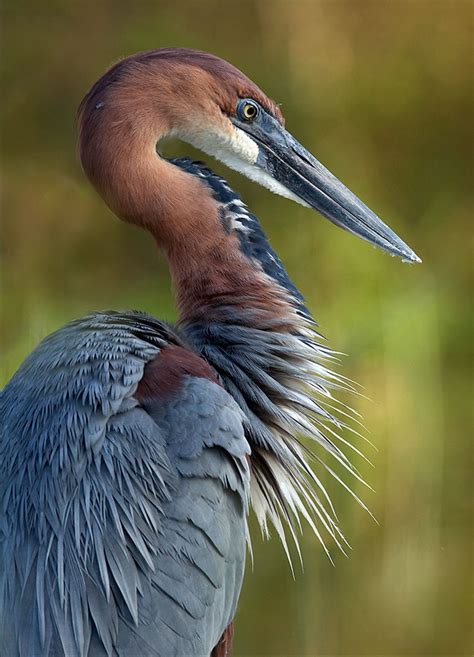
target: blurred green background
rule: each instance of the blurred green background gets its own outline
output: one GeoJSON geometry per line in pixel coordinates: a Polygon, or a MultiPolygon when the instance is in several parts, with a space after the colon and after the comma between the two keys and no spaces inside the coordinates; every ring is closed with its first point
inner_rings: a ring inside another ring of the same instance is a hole
{"type": "MultiPolygon", "coordinates": [[[[294,582],[277,538],[265,544],[254,530],[255,571],[248,570],[236,622],[235,655],[458,655],[472,652],[472,378],[470,308],[472,301],[472,269],[468,256],[472,242],[473,4],[461,1],[417,2],[222,1],[128,2],[16,2],[3,1],[2,78],[2,384],[43,336],[70,319],[98,308],[139,308],[171,320],[175,315],[167,268],[148,235],[116,221],[85,180],[75,156],[75,108],[88,87],[115,59],[139,50],[174,45],[210,50],[236,64],[282,105],[289,130],[393,227],[423,259],[423,265],[408,266],[377,251],[303,208],[273,195],[211,161],[212,166],[229,179],[259,217],[334,348],[346,353],[341,371],[364,386],[366,395],[349,401],[362,415],[379,452],[368,450],[376,469],[361,467],[376,493],[359,491],[381,524],[377,526],[337,484],[329,484],[343,528],[353,548],[348,560],[334,551],[336,568],[329,563],[309,530],[303,536],[304,574],[296,563],[294,582]]],[[[190,147],[176,144],[169,152],[195,154],[190,147]]]]}

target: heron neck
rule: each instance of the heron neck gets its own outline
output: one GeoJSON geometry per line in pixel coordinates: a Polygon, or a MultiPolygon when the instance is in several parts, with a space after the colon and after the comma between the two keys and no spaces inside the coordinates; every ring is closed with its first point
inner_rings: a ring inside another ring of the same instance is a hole
{"type": "Polygon", "coordinates": [[[212,197],[212,207],[206,210],[213,215],[204,218],[198,229],[193,231],[193,241],[188,233],[180,239],[172,239],[165,247],[177,296],[181,324],[191,324],[195,322],[218,322],[266,327],[270,323],[284,319],[290,331],[296,314],[309,318],[302,296],[288,276],[282,263],[271,247],[256,217],[251,214],[238,195],[219,177],[200,163],[186,159],[171,160],[172,164],[203,183],[212,197]]]}
{"type": "Polygon", "coordinates": [[[188,325],[196,323],[217,323],[259,326],[263,328],[278,318],[295,316],[295,308],[287,291],[261,269],[259,263],[251,260],[242,253],[237,238],[227,237],[226,241],[217,238],[208,251],[200,250],[197,257],[190,258],[186,248],[175,247],[167,252],[174,286],[176,293],[180,325],[188,325]]]}

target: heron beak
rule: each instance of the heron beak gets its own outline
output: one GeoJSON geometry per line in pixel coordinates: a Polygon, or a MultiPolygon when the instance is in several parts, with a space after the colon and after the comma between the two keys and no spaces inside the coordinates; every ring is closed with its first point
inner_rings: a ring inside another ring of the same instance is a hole
{"type": "Polygon", "coordinates": [[[304,204],[316,210],[335,224],[407,262],[418,263],[422,261],[408,245],[404,242],[373,212],[333,175],[269,114],[265,113],[259,122],[244,124],[239,121],[239,128],[243,129],[257,144],[259,149],[256,165],[265,171],[294,195],[304,204]]]}

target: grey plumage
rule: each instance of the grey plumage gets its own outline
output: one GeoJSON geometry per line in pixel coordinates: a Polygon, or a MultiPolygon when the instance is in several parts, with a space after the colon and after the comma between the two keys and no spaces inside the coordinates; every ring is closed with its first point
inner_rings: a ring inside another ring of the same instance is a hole
{"type": "Polygon", "coordinates": [[[165,402],[140,406],[133,396],[146,364],[167,344],[181,342],[172,330],[143,314],[98,314],[69,325],[47,338],[27,359],[0,395],[0,412],[3,419],[1,446],[2,479],[1,484],[1,653],[4,657],[47,655],[74,657],[110,655],[208,655],[233,617],[243,576],[249,480],[242,412],[225,390],[208,380],[189,377],[178,395],[165,402]]]}

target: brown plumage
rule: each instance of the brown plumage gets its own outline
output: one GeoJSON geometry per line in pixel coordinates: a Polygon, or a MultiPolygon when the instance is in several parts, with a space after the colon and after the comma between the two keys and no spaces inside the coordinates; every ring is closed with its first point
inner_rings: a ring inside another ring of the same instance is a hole
{"type": "Polygon", "coordinates": [[[184,49],[162,49],[138,54],[120,61],[100,78],[85,97],[78,110],[80,138],[80,155],[84,169],[91,181],[115,211],[123,218],[146,227],[159,223],[159,238],[163,247],[169,245],[171,229],[175,242],[181,224],[184,229],[199,228],[199,219],[189,226],[189,209],[208,211],[207,199],[201,187],[187,177],[180,179],[175,170],[155,157],[155,148],[158,141],[173,131],[198,132],[201,125],[206,131],[210,128],[230,133],[232,127],[227,117],[234,114],[238,98],[249,96],[254,98],[283,124],[283,118],[279,109],[256,85],[233,66],[214,56],[197,51],[184,49]],[[174,222],[171,228],[167,224],[171,216],[174,222]],[[172,193],[173,187],[179,188],[179,194],[172,193]],[[198,201],[201,207],[195,208],[198,201]]]}
{"type": "Polygon", "coordinates": [[[95,187],[118,216],[147,229],[167,254],[182,322],[197,319],[228,300],[281,316],[286,310],[293,314],[284,292],[261,272],[261,268],[241,254],[236,233],[225,231],[219,213],[219,207],[209,187],[197,178],[156,156],[156,143],[171,133],[204,130],[230,134],[233,128],[228,117],[234,114],[238,98],[250,96],[255,99],[283,125],[283,117],[278,107],[249,79],[229,63],[207,53],[185,49],[163,49],[136,54],[117,63],[96,82],[79,106],[79,151],[84,170],[95,187]]]}
{"type": "Polygon", "coordinates": [[[169,345],[162,349],[157,357],[149,362],[145,367],[143,376],[138,386],[135,397],[141,402],[151,399],[165,400],[179,392],[185,378],[190,376],[204,378],[219,385],[219,381],[215,372],[206,361],[186,348],[175,345],[169,345]]]}
{"type": "Polygon", "coordinates": [[[215,647],[211,653],[211,657],[227,657],[231,653],[233,642],[233,633],[234,635],[233,622],[226,628],[219,642],[215,647]]]}

